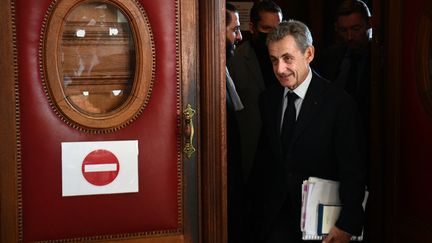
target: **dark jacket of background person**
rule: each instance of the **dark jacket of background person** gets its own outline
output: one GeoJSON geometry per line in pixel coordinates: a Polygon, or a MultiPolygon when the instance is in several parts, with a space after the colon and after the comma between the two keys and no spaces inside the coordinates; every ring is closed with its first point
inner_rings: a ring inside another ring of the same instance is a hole
{"type": "MultiPolygon", "coordinates": [[[[243,198],[244,192],[244,186],[241,166],[242,162],[240,146],[240,138],[238,122],[234,112],[243,109],[243,105],[237,93],[233,82],[227,68],[226,70],[226,100],[227,154],[227,199],[228,221],[228,242],[233,243],[242,242],[241,237],[243,237],[242,229],[243,227],[243,216],[244,202],[243,198]]],[[[240,28],[239,13],[235,6],[229,3],[226,3],[226,58],[228,59],[233,56],[236,46],[242,39],[240,28]]]]}
{"type": "Polygon", "coordinates": [[[244,180],[247,181],[254,159],[259,137],[261,127],[261,123],[258,102],[258,97],[267,87],[278,83],[273,71],[266,44],[266,38],[268,33],[282,21],[282,11],[279,6],[272,1],[259,1],[255,2],[250,11],[249,30],[251,34],[251,38],[245,41],[237,48],[233,57],[229,59],[227,65],[232,78],[234,82],[238,93],[244,105],[244,109],[237,112],[241,143],[242,165],[244,180]]]}
{"type": "MultiPolygon", "coordinates": [[[[236,49],[235,55],[230,60],[228,68],[235,83],[237,91],[242,100],[244,106],[243,110],[237,112],[236,115],[240,125],[239,129],[241,136],[241,150],[243,159],[243,170],[245,171],[244,176],[247,177],[254,159],[259,137],[259,132],[262,125],[260,118],[259,107],[258,102],[259,96],[266,88],[260,66],[254,50],[250,42],[246,41],[236,49]]],[[[244,178],[245,182],[248,178],[244,178]]]]}
{"type": "Polygon", "coordinates": [[[240,145],[240,137],[237,118],[236,120],[235,111],[228,90],[227,91],[226,99],[227,125],[227,177],[228,185],[227,189],[228,205],[228,218],[229,242],[240,242],[242,235],[244,212],[244,191],[245,187],[243,181],[242,175],[240,145]]]}
{"type": "Polygon", "coordinates": [[[365,126],[369,125],[370,116],[371,82],[371,62],[370,60],[372,28],[371,23],[371,14],[367,5],[362,0],[345,0],[341,2],[336,10],[335,23],[336,39],[333,45],[323,50],[316,53],[316,57],[312,64],[315,70],[323,77],[333,82],[347,91],[356,101],[363,117],[365,126]]]}
{"type": "Polygon", "coordinates": [[[317,54],[316,58],[312,63],[312,65],[319,74],[332,82],[336,85],[344,89],[353,97],[357,104],[363,118],[364,124],[367,128],[370,119],[371,91],[371,84],[370,51],[366,49],[363,53],[351,54],[346,45],[342,44],[338,44],[330,47],[317,54]],[[348,69],[344,77],[341,73],[343,72],[344,62],[352,58],[356,60],[357,69],[354,75],[349,73],[348,69]]]}

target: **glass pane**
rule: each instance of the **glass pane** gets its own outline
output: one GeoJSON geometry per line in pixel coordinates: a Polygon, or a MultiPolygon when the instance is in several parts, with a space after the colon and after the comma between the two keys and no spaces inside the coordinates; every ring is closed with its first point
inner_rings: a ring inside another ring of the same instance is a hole
{"type": "Polygon", "coordinates": [[[106,116],[122,106],[127,100],[130,95],[133,84],[135,65],[135,51],[133,38],[128,21],[124,14],[115,6],[105,2],[91,2],[78,5],[67,15],[63,24],[62,39],[60,47],[60,71],[64,93],[69,103],[80,112],[92,116],[106,116]]]}

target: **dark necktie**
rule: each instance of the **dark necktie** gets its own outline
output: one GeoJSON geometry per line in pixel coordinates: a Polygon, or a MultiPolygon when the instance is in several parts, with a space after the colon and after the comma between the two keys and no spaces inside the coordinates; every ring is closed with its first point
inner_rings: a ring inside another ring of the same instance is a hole
{"type": "Polygon", "coordinates": [[[295,127],[296,119],[296,114],[295,101],[298,97],[294,92],[290,91],[289,91],[286,97],[287,97],[288,100],[287,105],[284,112],[284,117],[283,121],[281,134],[282,144],[284,149],[287,149],[290,143],[293,133],[295,127]]]}

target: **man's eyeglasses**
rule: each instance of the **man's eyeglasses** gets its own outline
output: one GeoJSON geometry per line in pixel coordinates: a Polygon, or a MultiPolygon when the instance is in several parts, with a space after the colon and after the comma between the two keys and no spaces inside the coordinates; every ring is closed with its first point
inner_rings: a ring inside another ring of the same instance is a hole
{"type": "Polygon", "coordinates": [[[233,32],[236,34],[242,33],[241,32],[240,26],[236,26],[235,28],[234,26],[233,32]]]}

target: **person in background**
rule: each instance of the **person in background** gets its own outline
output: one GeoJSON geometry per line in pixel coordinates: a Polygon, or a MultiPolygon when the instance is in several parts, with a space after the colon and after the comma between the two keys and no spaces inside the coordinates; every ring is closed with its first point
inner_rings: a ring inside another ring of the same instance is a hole
{"type": "Polygon", "coordinates": [[[241,144],[241,152],[243,160],[243,173],[246,181],[253,162],[261,128],[261,123],[258,102],[258,97],[267,87],[278,83],[274,75],[268,53],[267,47],[265,43],[267,34],[281,22],[282,18],[282,12],[280,7],[271,1],[261,1],[255,3],[250,11],[250,15],[249,30],[251,34],[251,39],[242,43],[236,51],[234,57],[229,60],[228,67],[240,97],[244,105],[244,110],[237,112],[239,124],[241,144]]]}
{"type": "MultiPolygon", "coordinates": [[[[344,0],[339,5],[336,11],[335,21],[334,25],[337,39],[333,45],[325,50],[321,53],[317,53],[317,57],[312,64],[314,68],[319,74],[345,89],[355,100],[362,116],[362,121],[364,125],[367,143],[370,144],[371,104],[371,49],[372,35],[371,14],[367,5],[362,0],[344,0]]],[[[371,171],[371,151],[368,145],[366,148],[366,162],[367,170],[371,171]]],[[[371,186],[369,175],[367,181],[368,190],[372,192],[374,190],[371,186]]],[[[368,236],[368,230],[366,227],[365,232],[366,240],[368,236]]],[[[366,215],[368,218],[368,211],[366,215]]]]}
{"type": "Polygon", "coordinates": [[[248,219],[251,224],[249,228],[252,236],[251,242],[280,243],[278,242],[292,243],[303,242],[300,227],[301,203],[301,188],[303,181],[312,176],[340,182],[339,194],[342,206],[338,220],[324,241],[326,243],[348,243],[352,235],[361,235],[365,212],[362,206],[365,189],[365,185],[364,142],[360,116],[354,100],[342,89],[322,78],[309,67],[314,57],[314,50],[312,36],[307,26],[300,21],[290,20],[279,24],[267,37],[268,49],[274,72],[280,84],[272,86],[261,95],[260,100],[261,117],[263,126],[256,159],[250,179],[252,187],[255,191],[251,200],[252,204],[248,219]]]}
{"type": "MultiPolygon", "coordinates": [[[[244,194],[244,186],[241,165],[240,142],[239,128],[235,112],[243,109],[243,105],[236,91],[235,86],[231,78],[227,68],[226,69],[226,93],[227,147],[227,170],[228,192],[228,242],[241,242],[243,222],[244,194]]],[[[233,4],[226,3],[226,56],[227,60],[233,56],[236,46],[242,39],[240,28],[239,15],[238,11],[233,4]]]]}
{"type": "Polygon", "coordinates": [[[317,53],[317,59],[311,64],[318,73],[346,90],[356,101],[363,117],[366,126],[368,126],[370,115],[371,84],[370,59],[371,39],[372,35],[371,20],[371,15],[368,7],[362,0],[345,0],[337,7],[335,22],[335,29],[338,39],[334,45],[325,50],[321,53],[317,53]]]}

